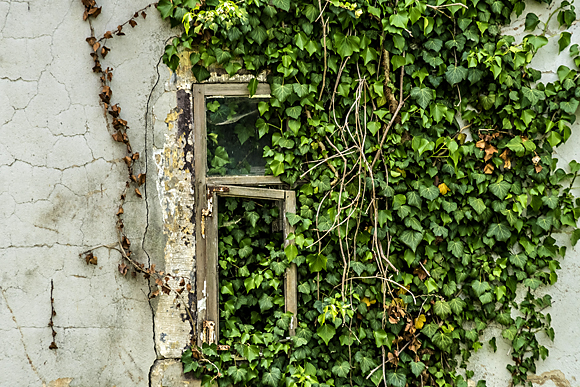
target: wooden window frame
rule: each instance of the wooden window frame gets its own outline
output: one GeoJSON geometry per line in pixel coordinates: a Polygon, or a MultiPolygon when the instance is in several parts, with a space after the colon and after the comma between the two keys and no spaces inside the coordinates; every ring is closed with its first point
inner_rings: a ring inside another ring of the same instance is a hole
{"type": "MultiPolygon", "coordinates": [[[[195,84],[193,90],[194,163],[196,234],[197,334],[197,343],[200,347],[204,343],[219,343],[219,281],[218,258],[218,196],[260,199],[277,201],[281,204],[283,224],[284,248],[295,242],[287,237],[295,231],[286,218],[286,212],[295,213],[296,207],[295,192],[290,190],[262,188],[257,186],[281,186],[283,182],[276,176],[207,176],[207,153],[206,96],[250,96],[246,84],[195,84]]],[[[290,336],[294,336],[297,323],[297,266],[292,262],[285,272],[284,285],[285,311],[293,313],[289,329],[290,336]]],[[[255,96],[269,95],[271,91],[268,84],[259,84],[255,96]]]]}

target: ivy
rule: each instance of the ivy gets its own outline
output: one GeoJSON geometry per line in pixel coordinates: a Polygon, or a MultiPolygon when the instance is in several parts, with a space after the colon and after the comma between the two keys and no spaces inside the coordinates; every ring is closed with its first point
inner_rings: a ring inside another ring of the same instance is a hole
{"type": "MultiPolygon", "coordinates": [[[[554,15],[562,29],[569,27],[576,17],[574,6],[564,0],[545,20],[533,14],[526,15],[525,28],[530,34],[517,44],[513,37],[501,35],[501,27],[526,9],[519,0],[450,2],[380,0],[376,2],[249,0],[245,2],[160,0],[158,10],[173,26],[184,25],[186,31],[166,48],[165,63],[175,71],[179,63],[178,50],[191,47],[190,66],[198,82],[208,78],[213,67],[222,66],[231,76],[241,69],[256,74],[267,69],[272,98],[256,101],[255,127],[242,120],[233,140],[222,141],[227,134],[214,129],[215,142],[208,147],[208,163],[217,174],[248,170],[242,159],[225,148],[250,144],[263,150],[266,173],[279,176],[297,192],[297,212],[286,217],[295,228],[295,246],[285,248],[270,227],[279,214],[265,203],[243,205],[229,198],[220,217],[220,344],[231,348],[223,352],[210,345],[184,352],[184,371],[194,372],[205,384],[275,386],[467,385],[456,369],[467,367],[471,353],[485,345],[480,335],[491,322],[504,326],[501,337],[512,344],[510,371],[515,385],[526,383],[526,377],[549,352],[537,339],[542,332],[553,338],[550,315],[544,311],[552,302],[534,291],[557,281],[558,260],[566,253],[551,234],[571,231],[573,244],[580,238],[576,225],[580,211],[570,191],[580,165],[574,161],[565,169],[557,169],[553,149],[569,140],[580,98],[577,68],[559,67],[557,82],[542,83],[541,73],[529,66],[535,54],[548,43],[547,26],[554,15]],[[284,311],[280,277],[291,262],[299,266],[299,312],[295,338],[286,339],[290,317],[284,311]],[[524,292],[523,302],[515,302],[518,289],[524,292]]],[[[233,104],[208,105],[208,118],[224,109],[223,123],[237,114],[233,104]]],[[[559,51],[569,48],[570,33],[558,30],[559,51]]],[[[580,62],[578,45],[569,50],[577,66],[580,62]]],[[[257,91],[257,80],[248,85],[250,95],[257,91]]]]}

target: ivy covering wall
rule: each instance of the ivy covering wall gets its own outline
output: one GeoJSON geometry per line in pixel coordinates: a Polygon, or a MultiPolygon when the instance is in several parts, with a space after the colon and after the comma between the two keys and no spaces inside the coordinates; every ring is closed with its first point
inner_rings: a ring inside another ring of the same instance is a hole
{"type": "MultiPolygon", "coordinates": [[[[572,232],[573,244],[579,237],[576,225],[580,212],[570,191],[580,165],[573,161],[566,170],[556,169],[553,149],[569,139],[580,97],[578,70],[560,66],[555,83],[542,83],[540,72],[528,66],[536,53],[547,43],[546,26],[535,14],[527,14],[525,26],[529,33],[521,42],[501,34],[501,27],[525,11],[525,3],[517,0],[467,0],[463,2],[404,0],[353,1],[261,0],[232,1],[160,0],[157,7],[164,19],[185,31],[168,46],[163,60],[174,71],[179,64],[178,49],[191,49],[191,69],[199,82],[209,78],[208,66],[221,65],[228,73],[268,71],[272,98],[259,103],[258,137],[272,135],[272,143],[264,148],[268,174],[279,176],[297,192],[297,213],[286,215],[296,229],[293,244],[281,255],[265,237],[276,210],[228,199],[220,220],[220,256],[222,275],[232,279],[221,284],[223,329],[220,343],[231,345],[230,350],[218,351],[215,345],[193,348],[183,353],[184,370],[204,379],[204,384],[267,386],[464,386],[473,372],[461,372],[472,353],[487,344],[494,348],[498,339],[512,343],[508,367],[515,385],[526,383],[526,374],[535,372],[537,360],[548,357],[548,349],[538,341],[540,333],[554,339],[549,316],[550,296],[537,297],[536,289],[557,282],[559,262],[566,252],[551,235],[560,231],[572,232]],[[300,274],[297,336],[287,339],[289,317],[280,310],[279,276],[290,262],[296,262],[300,274]],[[501,336],[482,343],[482,331],[491,324],[503,327],[501,336]]],[[[580,62],[578,46],[569,47],[570,34],[564,30],[576,19],[574,6],[565,1],[550,14],[560,25],[559,46],[580,62]]],[[[254,94],[258,81],[251,81],[248,90],[254,94]]]]}

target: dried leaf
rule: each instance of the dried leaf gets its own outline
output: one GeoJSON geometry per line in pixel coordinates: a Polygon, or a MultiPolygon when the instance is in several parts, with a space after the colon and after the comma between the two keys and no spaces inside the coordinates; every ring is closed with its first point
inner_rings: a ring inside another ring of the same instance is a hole
{"type": "Polygon", "coordinates": [[[123,207],[119,207],[119,208],[116,214],[117,216],[120,215],[124,213],[123,207]]]}
{"type": "Polygon", "coordinates": [[[138,188],[135,188],[135,192],[138,197],[141,198],[142,198],[142,195],[138,188]]]}
{"type": "Polygon", "coordinates": [[[110,49],[104,46],[103,46],[101,50],[101,54],[104,59],[106,56],[110,50],[110,49]]]}
{"type": "Polygon", "coordinates": [[[489,144],[485,147],[485,152],[486,154],[484,158],[485,161],[487,161],[492,158],[494,154],[498,152],[497,148],[489,144]]]}
{"type": "Polygon", "coordinates": [[[96,42],[92,47],[95,52],[100,48],[100,43],[98,42],[96,42]]]}
{"type": "Polygon", "coordinates": [[[118,131],[112,135],[113,139],[118,142],[122,142],[124,141],[123,137],[123,133],[122,133],[119,131],[118,131]]]}
{"type": "Polygon", "coordinates": [[[86,39],[86,40],[90,46],[93,46],[97,41],[95,37],[89,37],[87,38],[86,39]]]}
{"type": "Polygon", "coordinates": [[[135,14],[134,13],[133,18],[137,18],[139,15],[138,11],[137,13],[136,11],[135,14]]]}
{"type": "Polygon", "coordinates": [[[139,174],[137,178],[137,182],[139,185],[143,185],[146,181],[146,174],[142,173],[140,174],[139,174]]]}
{"type": "Polygon", "coordinates": [[[536,166],[535,164],[535,169],[536,173],[540,173],[542,171],[543,167],[541,165],[537,164],[536,166]]]}
{"type": "Polygon", "coordinates": [[[129,24],[132,25],[130,26],[134,28],[137,24],[132,18],[129,22],[129,24]]]}
{"type": "Polygon", "coordinates": [[[54,341],[50,344],[49,349],[58,349],[58,347],[54,341]]]}
{"type": "Polygon", "coordinates": [[[128,166],[131,166],[132,162],[132,160],[129,156],[125,156],[123,159],[128,166]]]}
{"type": "Polygon", "coordinates": [[[444,183],[442,183],[438,185],[439,191],[442,195],[446,195],[450,190],[448,186],[444,183]]]}
{"type": "Polygon", "coordinates": [[[495,168],[491,163],[488,163],[484,168],[484,173],[487,174],[492,174],[495,168]]]}
{"type": "Polygon", "coordinates": [[[132,156],[132,157],[134,161],[138,160],[140,156],[139,157],[139,152],[135,152],[132,156]]]}
{"type": "Polygon", "coordinates": [[[158,288],[157,290],[156,290],[153,292],[151,294],[149,298],[151,299],[156,297],[158,296],[160,292],[158,288]]]}
{"type": "Polygon", "coordinates": [[[426,320],[426,316],[423,314],[420,315],[420,316],[416,318],[414,322],[416,330],[417,329],[422,329],[426,320]]]}
{"type": "Polygon", "coordinates": [[[486,145],[486,142],[483,140],[478,140],[480,141],[476,142],[476,147],[480,149],[485,149],[486,145]]]}
{"type": "Polygon", "coordinates": [[[113,31],[107,31],[106,33],[105,31],[104,38],[107,39],[111,39],[113,37],[112,32],[113,31]]]}
{"type": "Polygon", "coordinates": [[[141,13],[141,16],[144,18],[142,19],[146,19],[147,15],[143,10],[141,13]]]}

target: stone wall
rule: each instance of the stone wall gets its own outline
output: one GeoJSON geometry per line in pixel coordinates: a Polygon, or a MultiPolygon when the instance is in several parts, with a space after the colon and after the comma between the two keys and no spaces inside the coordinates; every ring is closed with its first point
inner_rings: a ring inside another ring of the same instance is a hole
{"type": "MultiPolygon", "coordinates": [[[[183,303],[178,307],[172,297],[162,296],[149,301],[151,286],[141,278],[122,278],[117,269],[121,254],[113,248],[118,241],[114,225],[119,196],[125,186],[125,147],[111,140],[98,95],[99,84],[85,39],[93,28],[97,36],[127,20],[136,10],[149,4],[145,1],[102,0],[103,13],[90,25],[82,20],[83,6],[79,0],[23,1],[0,1],[0,267],[0,386],[150,386],[158,387],[197,386],[199,382],[183,377],[178,359],[194,334],[183,303]],[[51,312],[51,280],[54,286],[54,325],[58,349],[49,349],[52,338],[49,324],[51,312]],[[96,246],[97,265],[87,265],[78,254],[96,246]]],[[[193,220],[194,195],[188,163],[192,159],[191,116],[189,94],[194,80],[185,66],[173,75],[160,60],[166,42],[180,31],[171,30],[152,7],[146,19],[139,18],[136,28],[125,27],[126,36],[113,38],[103,67],[114,67],[112,100],[122,106],[122,118],[129,122],[132,147],[142,155],[135,169],[147,174],[147,184],[142,187],[143,200],[130,193],[125,207],[125,223],[136,259],[171,273],[194,280],[195,236],[193,220]]],[[[580,340],[576,320],[576,295],[580,290],[579,250],[569,248],[559,273],[560,281],[549,290],[555,303],[551,310],[556,337],[554,344],[545,339],[551,356],[539,365],[537,375],[531,379],[537,386],[580,386],[580,340]]],[[[508,387],[510,377],[504,365],[510,360],[509,346],[498,339],[498,351],[494,354],[487,344],[474,355],[471,363],[476,379],[485,379],[489,387],[508,387]]],[[[555,19],[549,28],[550,44],[540,50],[532,65],[543,72],[545,80],[553,80],[559,64],[573,65],[566,51],[557,55],[558,28],[555,19]]],[[[580,157],[578,142],[580,129],[576,123],[571,140],[557,153],[563,164],[580,157]]],[[[524,17],[519,17],[504,31],[522,38],[524,17]]],[[[545,21],[551,8],[537,4],[528,6],[545,21]]],[[[577,23],[571,27],[572,43],[578,43],[577,23]]],[[[501,331],[493,327],[487,333],[487,339],[501,331]]],[[[213,82],[225,80],[214,74],[213,82]]],[[[195,302],[189,312],[195,313],[195,302]]]]}

